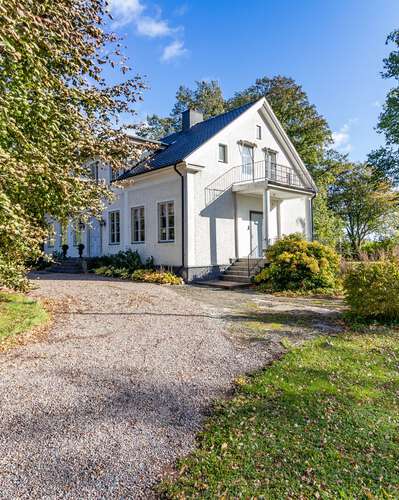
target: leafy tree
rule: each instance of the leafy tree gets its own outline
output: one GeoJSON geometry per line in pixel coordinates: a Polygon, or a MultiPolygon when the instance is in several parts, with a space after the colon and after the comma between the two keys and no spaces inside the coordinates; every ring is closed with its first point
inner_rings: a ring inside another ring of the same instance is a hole
{"type": "Polygon", "coordinates": [[[317,167],[312,169],[313,176],[318,188],[318,193],[313,204],[313,219],[314,235],[315,239],[336,249],[339,242],[343,239],[344,231],[344,225],[342,220],[330,207],[328,201],[329,190],[334,184],[337,175],[344,169],[347,162],[347,157],[338,153],[333,150],[327,150],[324,155],[323,159],[317,167]]]}
{"type": "Polygon", "coordinates": [[[377,131],[385,136],[386,145],[372,152],[369,156],[368,161],[376,167],[380,171],[382,175],[388,176],[395,184],[399,184],[399,81],[399,30],[394,30],[387,38],[386,44],[394,43],[395,48],[384,61],[384,70],[382,73],[383,78],[396,80],[396,85],[388,92],[377,126],[377,131]]]}
{"type": "Polygon", "coordinates": [[[137,157],[137,149],[118,122],[119,113],[134,113],[133,105],[140,98],[144,85],[139,76],[131,78],[123,76],[129,69],[121,53],[118,37],[107,31],[105,25],[107,18],[105,0],[23,0],[5,0],[0,3],[0,273],[0,283],[16,287],[24,287],[24,261],[40,254],[41,247],[47,228],[47,217],[63,220],[84,214],[97,216],[102,208],[102,199],[109,197],[109,192],[103,185],[87,179],[87,160],[97,158],[116,168],[122,168],[125,159],[137,157]],[[121,82],[109,87],[103,77],[103,67],[121,68],[121,82]]]}
{"type": "Polygon", "coordinates": [[[176,101],[169,117],[162,118],[155,114],[147,117],[147,126],[142,132],[143,135],[152,139],[159,139],[177,131],[181,131],[181,115],[183,111],[189,108],[195,109],[202,112],[205,119],[221,114],[225,108],[225,104],[221,88],[217,81],[196,81],[196,88],[193,90],[181,85],[176,94],[176,101]]]}
{"type": "Polygon", "coordinates": [[[344,169],[339,173],[329,191],[329,207],[344,221],[346,234],[350,243],[353,255],[358,256],[361,245],[369,235],[380,235],[387,232],[396,230],[398,221],[397,214],[399,199],[398,193],[392,189],[392,184],[387,180],[382,178],[374,168],[369,165],[360,163],[354,164],[348,163],[344,169]]]}
{"type": "Polygon", "coordinates": [[[324,117],[318,113],[315,106],[310,103],[307,95],[299,84],[291,78],[280,76],[270,78],[265,76],[256,80],[255,84],[242,91],[236,93],[227,103],[227,108],[232,109],[262,97],[266,98],[298,152],[304,162],[308,166],[316,166],[322,161],[324,149],[332,142],[331,131],[324,117]]]}

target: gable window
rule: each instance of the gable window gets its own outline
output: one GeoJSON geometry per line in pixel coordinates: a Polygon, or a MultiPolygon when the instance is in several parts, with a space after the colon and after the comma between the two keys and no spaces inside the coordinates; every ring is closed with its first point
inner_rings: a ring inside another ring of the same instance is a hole
{"type": "Polygon", "coordinates": [[[227,145],[223,144],[219,144],[218,149],[218,158],[219,162],[227,163],[228,162],[227,149],[227,145]]]}
{"type": "Polygon", "coordinates": [[[174,201],[169,201],[167,202],[162,202],[158,204],[159,230],[159,242],[171,242],[175,240],[175,228],[174,205],[174,201]]]}
{"type": "Polygon", "coordinates": [[[135,207],[131,209],[132,239],[132,243],[141,243],[145,241],[145,228],[144,207],[142,206],[140,207],[135,207]]]}
{"type": "Polygon", "coordinates": [[[116,211],[109,212],[109,228],[110,233],[109,234],[109,238],[110,244],[119,244],[120,242],[120,210],[116,211]]]}
{"type": "Polygon", "coordinates": [[[256,139],[262,139],[262,129],[260,125],[256,125],[256,139]]]}

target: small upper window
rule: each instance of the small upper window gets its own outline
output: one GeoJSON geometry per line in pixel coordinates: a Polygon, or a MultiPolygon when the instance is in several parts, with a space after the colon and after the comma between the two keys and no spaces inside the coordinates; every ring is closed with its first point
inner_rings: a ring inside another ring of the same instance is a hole
{"type": "Polygon", "coordinates": [[[228,159],[227,158],[227,145],[223,144],[219,144],[218,160],[221,162],[226,163],[227,163],[228,159]]]}
{"type": "Polygon", "coordinates": [[[261,139],[262,137],[262,129],[260,125],[256,125],[256,139],[261,139]]]}

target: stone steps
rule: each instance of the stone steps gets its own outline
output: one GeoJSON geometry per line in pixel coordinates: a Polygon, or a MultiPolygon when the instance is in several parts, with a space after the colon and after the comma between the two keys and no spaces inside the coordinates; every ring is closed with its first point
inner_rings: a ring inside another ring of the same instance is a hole
{"type": "Polygon", "coordinates": [[[55,273],[78,274],[84,272],[83,261],[82,259],[67,259],[55,263],[50,266],[47,270],[47,272],[55,273]]]}

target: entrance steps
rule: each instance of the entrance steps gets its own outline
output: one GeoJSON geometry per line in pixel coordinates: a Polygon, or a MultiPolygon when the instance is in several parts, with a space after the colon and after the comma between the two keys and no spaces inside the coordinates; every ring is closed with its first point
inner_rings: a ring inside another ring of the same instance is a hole
{"type": "Polygon", "coordinates": [[[235,261],[220,275],[219,279],[204,281],[198,281],[196,284],[221,288],[226,289],[241,288],[251,286],[251,278],[255,275],[267,264],[267,260],[263,258],[252,259],[244,258],[240,258],[235,261]]]}
{"type": "Polygon", "coordinates": [[[50,267],[46,269],[47,272],[56,273],[77,274],[85,272],[85,263],[84,259],[76,258],[67,258],[54,263],[50,267]]]}

